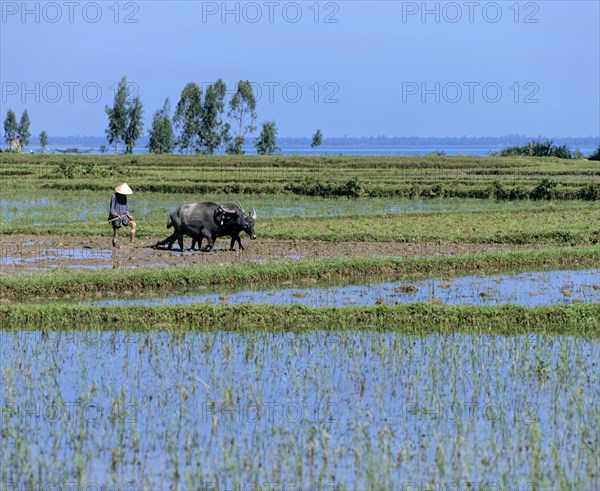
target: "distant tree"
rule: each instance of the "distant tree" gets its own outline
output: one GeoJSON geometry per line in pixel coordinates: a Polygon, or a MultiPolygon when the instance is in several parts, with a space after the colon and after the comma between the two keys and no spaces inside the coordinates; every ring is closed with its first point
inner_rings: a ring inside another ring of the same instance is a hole
{"type": "Polygon", "coordinates": [[[24,151],[24,149],[29,143],[29,138],[31,137],[30,126],[30,118],[26,109],[22,114],[18,128],[18,137],[21,147],[21,151],[24,151]]]}
{"type": "Polygon", "coordinates": [[[16,116],[14,112],[9,109],[7,113],[6,117],[4,121],[4,131],[5,141],[8,147],[11,151],[13,142],[17,139],[18,135],[18,126],[16,116]]]}
{"type": "Polygon", "coordinates": [[[600,144],[593,154],[591,154],[588,158],[589,160],[600,161],[600,144]]]}
{"type": "MultiPolygon", "coordinates": [[[[220,119],[222,118],[225,108],[226,84],[219,78],[214,85],[214,89],[217,101],[217,107],[220,119]]],[[[222,124],[222,120],[220,121],[222,124]]]]}
{"type": "Polygon", "coordinates": [[[312,148],[319,147],[322,143],[322,134],[320,129],[318,129],[314,135],[312,137],[312,141],[311,146],[312,148]]]}
{"type": "Polygon", "coordinates": [[[255,141],[255,146],[259,155],[271,155],[280,150],[280,149],[276,144],[278,130],[275,121],[268,121],[263,123],[260,135],[255,141]]]}
{"type": "Polygon", "coordinates": [[[245,136],[237,136],[234,138],[229,137],[229,142],[226,148],[226,153],[232,155],[240,155],[244,154],[243,146],[245,142],[245,136]]]}
{"type": "Polygon", "coordinates": [[[230,123],[226,123],[222,125],[220,135],[221,133],[221,145],[222,149],[227,153],[229,153],[228,149],[230,148],[232,138],[230,133],[231,127],[230,123]]]}
{"type": "Polygon", "coordinates": [[[190,149],[197,146],[197,137],[200,132],[202,117],[202,92],[199,86],[195,82],[190,82],[184,88],[174,114],[174,121],[178,129],[180,129],[180,134],[177,143],[181,150],[185,150],[185,153],[189,153],[190,149]]]}
{"type": "Polygon", "coordinates": [[[581,159],[585,159],[585,157],[583,153],[578,149],[577,147],[573,153],[572,158],[580,160],[581,159]]]}
{"type": "Polygon", "coordinates": [[[170,117],[170,106],[168,97],[167,96],[162,108],[156,111],[153,116],[152,128],[149,131],[149,143],[147,147],[150,153],[161,154],[168,153],[172,153],[175,146],[175,138],[173,128],[170,117]]]}
{"type": "Polygon", "coordinates": [[[46,151],[46,147],[48,144],[48,136],[46,131],[44,129],[40,134],[39,136],[40,144],[42,151],[45,152],[46,151]]]}
{"type": "Polygon", "coordinates": [[[113,107],[105,106],[105,111],[108,115],[109,121],[108,127],[106,131],[107,137],[109,144],[115,143],[115,154],[118,153],[118,146],[128,128],[128,121],[129,117],[127,103],[127,85],[126,78],[125,76],[119,81],[114,98],[113,107]]]}
{"type": "Polygon", "coordinates": [[[256,102],[250,82],[240,80],[237,87],[237,91],[230,101],[228,115],[234,122],[237,126],[237,134],[233,144],[229,144],[226,152],[234,154],[243,154],[242,148],[245,142],[245,135],[247,132],[252,133],[256,128],[253,124],[256,118],[256,102]]]}
{"type": "Polygon", "coordinates": [[[226,93],[226,85],[220,78],[216,83],[208,86],[204,99],[199,136],[199,147],[203,148],[205,153],[212,155],[221,144],[223,137],[222,127],[223,123],[220,117],[224,110],[225,105],[224,101],[226,93]]]}
{"type": "Polygon", "coordinates": [[[139,96],[136,96],[127,107],[127,125],[123,137],[126,148],[125,153],[129,154],[133,153],[133,149],[137,140],[138,140],[142,133],[143,127],[143,123],[142,119],[143,115],[143,106],[139,96]]]}
{"type": "Polygon", "coordinates": [[[107,152],[108,148],[105,144],[101,144],[99,147],[99,151],[104,154],[105,153],[107,152]]]}

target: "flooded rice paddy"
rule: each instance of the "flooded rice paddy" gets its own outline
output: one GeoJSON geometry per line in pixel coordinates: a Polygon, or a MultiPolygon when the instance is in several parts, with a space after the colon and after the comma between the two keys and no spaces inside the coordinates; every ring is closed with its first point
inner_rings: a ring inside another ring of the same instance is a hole
{"type": "MultiPolygon", "coordinates": [[[[113,259],[114,251],[111,249],[99,249],[90,247],[88,248],[74,248],[64,249],[50,246],[47,248],[38,247],[33,254],[25,255],[20,255],[8,253],[0,255],[0,265],[13,265],[46,261],[79,260],[102,260],[107,261],[113,259]]],[[[55,266],[59,266],[58,262],[55,266]]]]}
{"type": "Polygon", "coordinates": [[[260,333],[244,334],[226,332],[177,335],[158,332],[23,332],[2,334],[3,386],[2,481],[28,489],[48,483],[97,483],[109,489],[320,490],[355,489],[598,489],[599,370],[599,340],[537,335],[508,337],[459,334],[419,336],[357,332],[260,333]]]}
{"type": "MultiPolygon", "coordinates": [[[[501,203],[491,200],[477,200],[457,198],[429,199],[400,199],[396,197],[383,198],[334,199],[297,196],[274,196],[264,195],[250,199],[246,196],[231,196],[226,199],[232,203],[239,199],[245,207],[255,206],[261,218],[319,217],[326,216],[394,214],[401,213],[470,211],[504,209],[508,208],[539,208],[547,205],[542,202],[529,201],[510,203],[501,203]]],[[[35,199],[23,200],[21,196],[0,199],[0,222],[8,224],[29,224],[38,225],[65,224],[76,224],[84,222],[96,222],[100,225],[105,224],[110,196],[108,191],[105,201],[98,201],[98,194],[82,191],[82,199],[65,198],[65,192],[45,190],[45,196],[35,199]]],[[[157,216],[165,221],[169,213],[183,203],[203,201],[222,201],[223,195],[185,195],[176,197],[153,193],[143,193],[147,196],[137,196],[131,200],[131,212],[142,217],[157,216]]]]}
{"type": "MultiPolygon", "coordinates": [[[[353,329],[296,333],[232,332],[234,325],[216,325],[213,332],[174,334],[158,323],[155,331],[141,333],[135,324],[122,331],[34,331],[25,323],[19,332],[0,331],[2,370],[0,474],[3,490],[101,489],[134,491],[163,489],[256,491],[364,489],[510,491],[545,489],[600,489],[599,458],[600,343],[598,339],[544,335],[535,331],[519,336],[453,334],[414,336],[394,332],[378,333],[353,329]]],[[[600,302],[600,271],[591,269],[392,282],[387,278],[356,281],[355,285],[335,286],[317,282],[281,285],[287,288],[246,291],[188,291],[162,298],[145,294],[86,303],[92,309],[96,305],[259,304],[335,307],[422,302],[492,306],[510,304],[529,306],[600,302]]],[[[101,238],[44,238],[0,245],[0,273],[7,275],[54,268],[130,268],[163,265],[182,266],[206,264],[334,257],[444,257],[519,248],[513,245],[357,243],[335,244],[295,241],[258,241],[243,254],[218,251],[210,254],[152,250],[147,243],[112,250],[108,234],[101,238]]],[[[251,204],[242,196],[243,205],[256,207],[261,218],[276,218],[544,207],[545,203],[496,203],[490,200],[423,200],[373,199],[337,200],[260,196],[251,204]]],[[[108,201],[100,203],[97,193],[82,193],[63,202],[64,193],[49,191],[46,197],[24,201],[13,194],[0,200],[1,224],[105,223],[108,201]]],[[[180,203],[151,193],[132,202],[132,213],[161,220],[180,203]]]]}
{"type": "Polygon", "coordinates": [[[232,305],[248,303],[255,304],[286,305],[296,304],[313,307],[369,306],[380,304],[431,302],[450,305],[470,304],[487,305],[515,304],[531,306],[577,303],[600,303],[600,270],[594,270],[532,272],[508,275],[471,276],[448,279],[429,279],[412,282],[393,282],[331,287],[272,289],[260,291],[250,290],[227,293],[206,293],[196,294],[189,292],[184,295],[165,297],[103,300],[85,304],[94,306],[119,305],[143,305],[150,306],[207,303],[232,305]]]}

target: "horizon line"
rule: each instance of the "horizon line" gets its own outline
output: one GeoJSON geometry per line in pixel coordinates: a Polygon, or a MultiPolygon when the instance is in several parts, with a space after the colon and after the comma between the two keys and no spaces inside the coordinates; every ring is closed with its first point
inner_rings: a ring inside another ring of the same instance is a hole
{"type": "MultiPolygon", "coordinates": [[[[484,139],[513,138],[550,139],[554,138],[571,139],[600,139],[600,134],[596,135],[575,136],[557,135],[548,136],[544,135],[539,135],[535,136],[522,134],[504,134],[500,135],[489,135],[473,136],[469,135],[453,136],[449,135],[443,136],[398,135],[363,135],[359,136],[353,135],[322,136],[324,140],[329,139],[337,139],[341,138],[352,139],[484,139]]],[[[72,134],[68,135],[50,135],[54,138],[106,138],[106,135],[79,135],[72,134]]],[[[282,140],[289,139],[312,139],[312,136],[278,136],[277,138],[282,140]]],[[[141,139],[149,138],[145,134],[139,138],[141,139]]],[[[36,138],[40,135],[31,135],[36,138]]],[[[251,134],[246,138],[252,138],[251,134]]]]}

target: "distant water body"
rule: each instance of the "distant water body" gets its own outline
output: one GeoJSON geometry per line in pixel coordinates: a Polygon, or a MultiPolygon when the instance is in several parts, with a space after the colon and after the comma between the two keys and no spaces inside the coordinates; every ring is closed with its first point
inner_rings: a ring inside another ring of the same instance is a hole
{"type": "MultiPolygon", "coordinates": [[[[445,145],[429,146],[391,145],[381,146],[359,145],[342,145],[328,146],[324,145],[314,149],[309,146],[283,146],[280,154],[287,155],[354,156],[399,156],[424,155],[435,152],[442,152],[450,156],[462,155],[485,156],[493,152],[501,150],[506,146],[491,146],[487,145],[477,146],[467,146],[445,145]]],[[[83,152],[97,155],[101,153],[97,145],[50,145],[46,149],[47,153],[60,153],[68,148],[76,148],[83,152]]],[[[30,146],[25,149],[27,153],[36,153],[40,152],[39,146],[30,146]]],[[[136,147],[133,154],[147,154],[148,150],[144,147],[136,147]]],[[[247,146],[244,150],[247,155],[256,155],[256,148],[247,146]]],[[[595,148],[587,148],[583,147],[579,149],[585,156],[594,152],[595,148]]],[[[107,154],[113,154],[110,150],[107,154]]]]}

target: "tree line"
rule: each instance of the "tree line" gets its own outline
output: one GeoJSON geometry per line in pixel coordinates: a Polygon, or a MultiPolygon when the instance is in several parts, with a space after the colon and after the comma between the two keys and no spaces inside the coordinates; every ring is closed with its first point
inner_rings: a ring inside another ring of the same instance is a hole
{"type": "MultiPolygon", "coordinates": [[[[256,102],[250,81],[239,80],[233,96],[226,105],[226,84],[220,79],[207,87],[204,94],[198,84],[190,82],[185,86],[172,116],[168,96],[161,108],[154,112],[149,132],[148,152],[158,154],[172,153],[177,149],[184,154],[197,153],[212,155],[218,151],[228,154],[243,154],[247,135],[256,130],[256,102]]],[[[139,96],[129,97],[125,75],[118,83],[112,106],[105,106],[105,112],[108,118],[108,125],[105,131],[109,145],[114,145],[115,153],[119,153],[119,144],[124,143],[124,153],[131,154],[143,131],[143,105],[139,96]]],[[[21,152],[29,142],[29,115],[24,112],[19,125],[16,121],[16,115],[9,109],[4,125],[5,139],[11,151],[21,152]]],[[[277,144],[278,125],[274,120],[263,122],[259,136],[253,141],[259,155],[269,155],[281,151],[277,144]]],[[[313,136],[313,148],[322,144],[322,132],[318,130],[313,136]]],[[[44,130],[40,135],[41,146],[44,150],[49,138],[44,130]]],[[[109,149],[105,144],[99,148],[104,153],[109,149]]]]}
{"type": "MultiPolygon", "coordinates": [[[[4,128],[5,142],[7,143],[9,151],[21,153],[28,144],[31,136],[30,127],[30,118],[26,109],[22,114],[18,124],[15,112],[9,109],[4,122],[4,128]]],[[[41,148],[45,150],[48,143],[48,136],[46,131],[42,131],[39,136],[41,148]]]]}
{"type": "MultiPolygon", "coordinates": [[[[237,83],[236,90],[228,105],[225,101],[227,88],[225,82],[219,79],[214,83],[207,86],[204,95],[200,86],[194,82],[189,82],[183,89],[172,118],[169,97],[166,98],[161,108],[154,112],[147,147],[150,153],[161,154],[174,152],[177,147],[184,154],[197,153],[212,155],[218,151],[233,155],[245,153],[243,149],[247,134],[256,131],[256,102],[250,81],[241,80],[237,83]]],[[[126,145],[125,153],[132,153],[135,142],[141,135],[143,108],[138,95],[128,102],[126,77],[119,82],[112,107],[107,106],[105,110],[109,119],[109,125],[106,131],[109,144],[115,144],[115,154],[121,141],[126,145]]],[[[263,122],[259,136],[253,141],[259,155],[269,155],[281,151],[276,143],[278,130],[275,120],[263,122]]],[[[319,146],[322,138],[319,129],[316,135],[315,146],[319,146]]]]}

